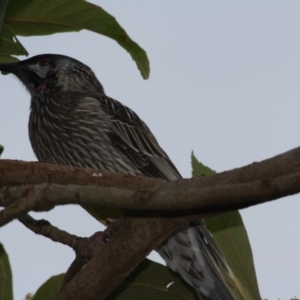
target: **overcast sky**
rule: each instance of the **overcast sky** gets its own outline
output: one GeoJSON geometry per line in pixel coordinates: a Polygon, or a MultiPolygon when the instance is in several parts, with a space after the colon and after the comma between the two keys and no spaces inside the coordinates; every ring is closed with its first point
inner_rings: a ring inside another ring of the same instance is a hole
{"type": "MultiPolygon", "coordinates": [[[[184,177],[191,177],[190,155],[193,150],[198,159],[218,172],[238,167],[262,160],[299,146],[300,86],[300,1],[229,1],[179,1],[175,0],[153,1],[97,1],[100,5],[117,19],[133,40],[146,50],[151,64],[150,80],[143,80],[130,56],[114,41],[91,32],[57,34],[45,37],[19,38],[30,54],[57,53],[71,56],[87,64],[93,69],[105,88],[107,94],[132,108],[148,125],[184,177]]],[[[261,296],[270,300],[288,300],[294,296],[300,297],[300,241],[299,194],[241,211],[252,246],[261,296]]],[[[22,300],[27,292],[33,292],[52,275],[64,272],[74,257],[72,251],[43,237],[35,235],[15,220],[0,230],[0,239],[10,256],[14,279],[15,299],[22,300]]],[[[11,75],[0,77],[0,144],[6,146],[2,158],[36,161],[30,146],[27,129],[30,98],[24,87],[11,75]]],[[[74,206],[64,206],[42,214],[34,214],[38,218],[46,218],[57,226],[80,236],[89,236],[100,229],[99,224],[82,209],[74,206]]]]}

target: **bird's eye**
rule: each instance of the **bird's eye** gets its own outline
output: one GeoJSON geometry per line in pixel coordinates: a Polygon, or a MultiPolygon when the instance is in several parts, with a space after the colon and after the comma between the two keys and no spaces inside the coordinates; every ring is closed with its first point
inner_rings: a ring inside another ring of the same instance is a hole
{"type": "Polygon", "coordinates": [[[48,58],[46,58],[42,60],[38,63],[42,66],[46,66],[50,64],[50,59],[48,58]]]}

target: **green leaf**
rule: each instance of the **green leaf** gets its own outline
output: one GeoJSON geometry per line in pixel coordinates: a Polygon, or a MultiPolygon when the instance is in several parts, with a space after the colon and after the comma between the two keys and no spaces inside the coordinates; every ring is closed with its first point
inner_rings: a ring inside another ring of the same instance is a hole
{"type": "MultiPolygon", "coordinates": [[[[231,212],[222,214],[214,217],[206,218],[205,221],[207,227],[212,234],[216,243],[220,249],[228,264],[234,274],[234,279],[232,280],[223,272],[225,279],[235,295],[237,300],[254,300],[261,299],[259,292],[251,248],[246,229],[245,228],[240,214],[237,210],[231,212]]],[[[192,173],[193,177],[199,176],[210,175],[215,173],[214,171],[205,166],[197,160],[192,152],[191,160],[192,162],[192,173]]]]}
{"type": "Polygon", "coordinates": [[[0,242],[0,299],[3,300],[13,300],[12,276],[12,274],[8,256],[6,252],[5,251],[4,247],[0,242]]]}
{"type": "Polygon", "coordinates": [[[194,177],[205,176],[215,174],[216,172],[203,164],[197,160],[192,151],[191,159],[192,169],[192,177],[194,177]]]}
{"type": "Polygon", "coordinates": [[[1,30],[5,14],[7,6],[7,1],[9,0],[0,0],[0,32],[1,34],[1,30]]]}
{"type": "Polygon", "coordinates": [[[32,299],[33,300],[53,300],[55,296],[58,292],[59,291],[65,274],[61,274],[59,275],[53,276],[44,283],[37,291],[32,299]]]}
{"type": "Polygon", "coordinates": [[[33,0],[27,1],[9,0],[4,22],[9,25],[17,35],[27,36],[38,35],[45,35],[60,32],[64,32],[79,31],[85,29],[104,35],[114,40],[125,49],[129,52],[133,59],[136,63],[144,79],[149,77],[150,68],[148,59],[145,51],[129,37],[125,31],[118,23],[115,18],[105,11],[100,7],[82,0],[33,0]]]}
{"type": "Polygon", "coordinates": [[[115,291],[111,293],[107,300],[140,300],[153,299],[176,300],[182,299],[189,300],[195,300],[197,299],[191,287],[186,284],[181,278],[167,267],[147,259],[145,259],[135,270],[135,271],[126,278],[118,287],[115,291]]]}
{"type": "Polygon", "coordinates": [[[0,147],[0,157],[2,153],[4,150],[4,148],[1,144],[0,147]]]}
{"type": "MultiPolygon", "coordinates": [[[[145,259],[106,299],[107,300],[144,300],[148,299],[181,300],[198,300],[191,287],[186,284],[181,278],[167,267],[147,259],[145,259]]],[[[63,274],[52,277],[43,284],[37,291],[32,300],[52,300],[59,290],[64,276],[63,274]]]]}
{"type": "MultiPolygon", "coordinates": [[[[4,56],[0,55],[0,63],[11,63],[16,62],[19,60],[15,57],[11,56],[4,56]]],[[[2,74],[10,74],[7,72],[1,71],[2,74]]]]}
{"type": "Polygon", "coordinates": [[[3,24],[1,33],[0,38],[0,63],[16,62],[18,59],[10,55],[28,55],[28,53],[21,43],[19,41],[16,36],[12,30],[7,24],[3,24]]]}
{"type": "Polygon", "coordinates": [[[18,40],[11,28],[6,24],[3,24],[2,30],[0,38],[0,51],[1,55],[8,55],[6,56],[13,55],[28,55],[28,53],[26,50],[18,40]]]}

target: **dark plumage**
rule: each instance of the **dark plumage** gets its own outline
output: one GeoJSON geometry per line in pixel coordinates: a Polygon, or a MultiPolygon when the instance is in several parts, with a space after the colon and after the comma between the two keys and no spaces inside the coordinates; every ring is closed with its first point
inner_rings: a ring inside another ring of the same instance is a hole
{"type": "MultiPolygon", "coordinates": [[[[13,73],[23,82],[31,95],[31,109],[29,121],[29,136],[34,151],[39,161],[44,162],[79,167],[87,167],[112,171],[128,173],[167,180],[175,180],[182,177],[167,155],[162,149],[146,124],[130,109],[119,102],[105,95],[104,89],[90,68],[75,59],[63,55],[44,54],[13,64],[0,64],[0,70],[13,73]]],[[[186,226],[181,227],[160,245],[157,250],[173,270],[179,272],[184,280],[194,287],[199,299],[222,300],[233,300],[234,298],[224,281],[215,261],[219,261],[228,273],[232,275],[223,258],[202,220],[197,220],[186,226]]]]}

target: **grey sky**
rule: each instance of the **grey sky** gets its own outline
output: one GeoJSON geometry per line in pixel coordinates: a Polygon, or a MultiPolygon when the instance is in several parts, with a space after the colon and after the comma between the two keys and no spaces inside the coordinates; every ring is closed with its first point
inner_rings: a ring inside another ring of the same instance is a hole
{"type": "MultiPolygon", "coordinates": [[[[300,1],[231,1],[227,4],[223,1],[116,1],[97,1],[100,5],[115,17],[131,37],[147,51],[151,66],[150,79],[146,81],[142,79],[134,63],[126,52],[112,40],[86,31],[31,38],[19,38],[31,55],[43,53],[60,53],[74,57],[92,67],[105,89],[107,94],[132,108],[148,125],[184,177],[191,177],[190,156],[192,149],[198,159],[218,172],[234,168],[265,159],[298,146],[300,99],[300,32],[300,1]]],[[[251,242],[261,294],[263,298],[287,300],[296,295],[300,298],[299,270],[300,264],[299,257],[300,243],[299,194],[266,204],[243,210],[242,214],[251,242]]],[[[15,299],[23,299],[27,292],[33,292],[52,275],[64,272],[74,257],[72,251],[65,247],[33,234],[16,221],[0,230],[0,238],[10,255],[14,279],[15,299]]],[[[30,145],[27,130],[27,122],[29,110],[29,95],[14,76],[0,76],[1,98],[0,103],[0,144],[6,146],[2,158],[36,161],[30,145]]],[[[100,229],[99,225],[82,208],[66,206],[38,216],[48,219],[55,225],[81,236],[88,236],[100,229]]]]}

